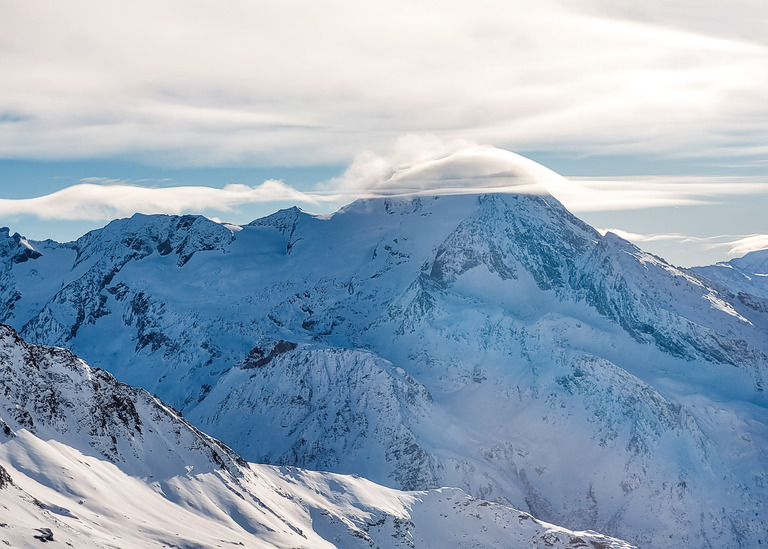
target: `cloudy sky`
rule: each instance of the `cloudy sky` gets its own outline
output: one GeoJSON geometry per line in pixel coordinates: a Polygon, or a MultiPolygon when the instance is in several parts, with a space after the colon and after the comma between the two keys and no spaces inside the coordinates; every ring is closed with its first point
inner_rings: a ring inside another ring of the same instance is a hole
{"type": "Polygon", "coordinates": [[[537,173],[549,181],[547,189],[582,218],[601,229],[610,229],[680,265],[711,263],[768,245],[768,50],[768,3],[761,0],[645,0],[550,0],[400,1],[232,1],[225,3],[189,0],[115,2],[79,0],[64,2],[0,0],[0,223],[30,237],[69,240],[116,217],[136,213],[199,213],[239,224],[294,203],[309,211],[328,212],[355,198],[409,192],[467,192],[525,186],[519,175],[537,173]],[[545,165],[568,179],[540,170],[513,152],[545,165]],[[494,174],[515,172],[519,179],[501,181],[494,174]]]}

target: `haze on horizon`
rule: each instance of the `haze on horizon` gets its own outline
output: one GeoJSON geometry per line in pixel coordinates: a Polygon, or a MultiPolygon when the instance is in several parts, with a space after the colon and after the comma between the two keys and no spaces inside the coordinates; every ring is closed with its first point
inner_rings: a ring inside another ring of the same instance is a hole
{"type": "Polygon", "coordinates": [[[764,216],[768,200],[768,40],[761,25],[768,17],[768,5],[752,0],[663,3],[596,0],[549,0],[533,5],[519,1],[389,3],[231,2],[224,7],[200,1],[138,2],[117,6],[89,0],[54,4],[37,1],[3,3],[0,25],[0,69],[5,76],[0,95],[0,224],[33,238],[71,239],[114,218],[135,212],[198,213],[241,224],[293,203],[310,211],[329,212],[357,197],[396,192],[404,172],[422,170],[419,191],[478,192],[495,165],[517,165],[509,150],[532,159],[570,178],[571,185],[550,191],[587,222],[618,233],[680,265],[709,263],[768,246],[764,216]]]}

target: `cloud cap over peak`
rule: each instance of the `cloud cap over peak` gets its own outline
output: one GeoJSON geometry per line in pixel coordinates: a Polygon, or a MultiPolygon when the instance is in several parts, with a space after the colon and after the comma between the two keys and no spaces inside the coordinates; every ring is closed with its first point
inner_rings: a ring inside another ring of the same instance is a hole
{"type": "Polygon", "coordinates": [[[458,194],[492,192],[547,193],[568,183],[565,179],[543,166],[518,154],[488,145],[481,145],[464,140],[442,141],[434,136],[410,134],[399,138],[384,155],[368,151],[358,154],[344,174],[319,185],[318,189],[340,199],[347,197],[370,197],[415,194],[458,194]]]}

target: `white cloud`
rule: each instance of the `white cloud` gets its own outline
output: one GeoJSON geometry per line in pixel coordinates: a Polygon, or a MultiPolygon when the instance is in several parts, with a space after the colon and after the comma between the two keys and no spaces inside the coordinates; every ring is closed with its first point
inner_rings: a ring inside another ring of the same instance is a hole
{"type": "Polygon", "coordinates": [[[319,186],[314,196],[319,200],[346,201],[361,197],[384,196],[402,194],[448,194],[498,192],[551,193],[573,212],[588,212],[702,204],[712,202],[725,195],[754,194],[768,194],[768,180],[764,178],[730,177],[652,176],[598,178],[563,177],[549,169],[520,155],[494,147],[463,141],[444,142],[434,136],[410,134],[397,140],[384,155],[369,151],[359,154],[343,175],[319,186]]]}
{"type": "Polygon", "coordinates": [[[764,22],[768,14],[768,7],[763,0],[729,0],[729,2],[703,2],[699,0],[677,0],[673,3],[666,0],[645,0],[641,3],[634,0],[567,0],[570,4],[600,15],[645,22],[670,28],[685,29],[692,32],[764,44],[768,44],[768,38],[764,31],[764,22]]]}
{"type": "Polygon", "coordinates": [[[318,190],[326,199],[335,201],[363,197],[387,196],[409,194],[454,194],[496,192],[514,192],[545,193],[568,184],[564,178],[541,165],[517,154],[497,148],[459,140],[444,142],[434,136],[411,134],[397,139],[386,154],[381,155],[368,151],[359,154],[342,176],[319,185],[318,190]]]}
{"type": "Polygon", "coordinates": [[[750,252],[759,250],[768,249],[768,235],[764,234],[756,234],[754,235],[750,235],[723,243],[722,246],[729,246],[728,255],[734,257],[738,257],[750,252]]]}
{"type": "MultiPolygon", "coordinates": [[[[0,216],[32,215],[44,219],[69,219],[107,220],[136,213],[178,213],[229,212],[238,205],[287,201],[324,208],[343,205],[358,198],[420,194],[439,195],[494,192],[509,193],[548,193],[554,195],[572,212],[596,212],[712,203],[727,195],[750,194],[768,194],[768,183],[759,178],[736,178],[667,176],[608,178],[566,178],[531,160],[506,150],[461,140],[443,141],[434,136],[411,134],[396,140],[383,155],[368,151],[359,154],[342,176],[318,183],[312,190],[299,191],[279,181],[269,180],[258,186],[233,184],[220,188],[197,186],[173,186],[149,187],[138,182],[102,177],[87,177],[81,183],[42,197],[23,199],[0,199],[0,216]]],[[[644,235],[611,229],[630,240],[646,242],[666,240],[693,241],[682,235],[644,235]]]]}
{"type": "Polygon", "coordinates": [[[653,208],[654,207],[692,205],[711,203],[724,196],[741,195],[768,195],[768,178],[761,177],[655,176],[627,176],[623,177],[569,177],[570,181],[573,185],[560,195],[553,193],[570,209],[575,212],[653,208]]]}
{"type": "Polygon", "coordinates": [[[103,221],[132,215],[137,212],[149,214],[157,213],[178,214],[189,212],[218,211],[229,211],[237,205],[288,200],[311,205],[315,200],[279,181],[269,180],[257,186],[237,185],[228,185],[221,189],[201,186],[185,186],[158,188],[119,183],[107,185],[88,183],[74,185],[45,196],[25,199],[0,199],[0,216],[14,217],[28,215],[47,220],[82,220],[103,221]]]}
{"type": "Polygon", "coordinates": [[[768,235],[764,234],[742,235],[718,235],[703,237],[692,236],[678,233],[642,234],[614,228],[602,228],[597,230],[603,234],[611,232],[642,247],[650,243],[662,243],[684,245],[689,248],[689,253],[694,256],[695,250],[704,251],[722,248],[728,248],[727,255],[731,257],[740,257],[750,252],[759,250],[768,249],[768,235]]]}
{"type": "Polygon", "coordinates": [[[613,233],[622,238],[634,242],[647,242],[670,241],[676,241],[681,242],[690,241],[691,237],[679,233],[659,234],[642,234],[615,228],[598,228],[597,230],[604,235],[609,232],[613,233]]]}
{"type": "MultiPolygon", "coordinates": [[[[85,177],[81,183],[44,196],[24,199],[0,199],[0,217],[13,222],[21,231],[38,239],[57,235],[43,231],[44,223],[28,223],[30,217],[52,222],[59,220],[77,220],[97,223],[136,213],[203,214],[215,220],[221,211],[229,222],[245,223],[288,203],[297,203],[309,210],[326,213],[357,198],[411,194],[446,194],[500,192],[551,193],[573,212],[595,212],[593,223],[632,228],[632,232],[619,228],[608,229],[652,252],[686,265],[713,263],[729,256],[739,255],[768,246],[768,237],[758,234],[717,234],[713,236],[692,236],[685,231],[705,235],[710,231],[755,231],[754,223],[741,224],[738,229],[731,218],[740,212],[721,208],[737,195],[755,195],[738,198],[739,203],[757,204],[768,195],[768,184],[761,178],[688,177],[676,176],[589,178],[566,178],[522,156],[494,147],[465,140],[444,141],[434,136],[410,134],[397,140],[381,154],[369,150],[359,154],[342,176],[318,184],[310,190],[299,191],[279,181],[267,181],[260,185],[229,185],[222,188],[195,186],[172,186],[170,181],[132,181],[106,177],[85,177]],[[696,208],[681,208],[673,223],[655,224],[653,207],[709,204],[705,217],[715,215],[720,219],[696,217],[696,208]],[[651,232],[661,226],[670,227],[681,232],[651,232]],[[635,215],[622,216],[615,211],[636,209],[635,215]]],[[[83,233],[79,224],[66,238],[75,238],[83,233]]]]}
{"type": "MultiPolygon", "coordinates": [[[[269,2],[231,1],[225,7],[201,0],[137,1],[121,4],[119,10],[97,0],[73,0],[66,2],[5,2],[0,20],[0,73],[5,77],[0,92],[0,156],[62,158],[120,154],[164,164],[199,164],[243,162],[278,165],[347,162],[360,148],[378,149],[399,134],[424,131],[444,138],[496,143],[514,149],[554,147],[574,150],[692,152],[719,148],[727,152],[768,142],[768,48],[738,30],[752,28],[768,16],[762,4],[740,0],[748,15],[717,9],[717,25],[705,25],[710,8],[687,0],[683,5],[694,16],[690,25],[667,26],[664,4],[656,0],[652,9],[587,0],[494,0],[426,2],[269,2]]],[[[686,21],[686,10],[673,19],[686,21]]]]}

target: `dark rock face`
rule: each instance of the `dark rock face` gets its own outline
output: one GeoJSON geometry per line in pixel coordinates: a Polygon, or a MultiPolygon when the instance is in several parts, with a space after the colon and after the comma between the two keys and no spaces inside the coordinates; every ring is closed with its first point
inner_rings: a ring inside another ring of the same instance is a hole
{"type": "Polygon", "coordinates": [[[49,528],[38,528],[37,531],[40,532],[32,537],[42,542],[54,541],[54,536],[52,530],[49,528]]]}
{"type": "Polygon", "coordinates": [[[16,303],[23,297],[13,277],[13,266],[40,258],[42,254],[33,247],[17,233],[10,235],[8,227],[2,227],[0,231],[0,323],[13,316],[16,303]]]}
{"type": "Polygon", "coordinates": [[[283,340],[277,340],[268,353],[264,348],[257,346],[251,349],[242,366],[243,369],[249,369],[262,367],[266,365],[276,357],[295,349],[298,344],[283,340]]]}
{"type": "Polygon", "coordinates": [[[0,489],[8,488],[6,487],[13,485],[12,479],[10,475],[5,468],[0,465],[0,489]]]}

